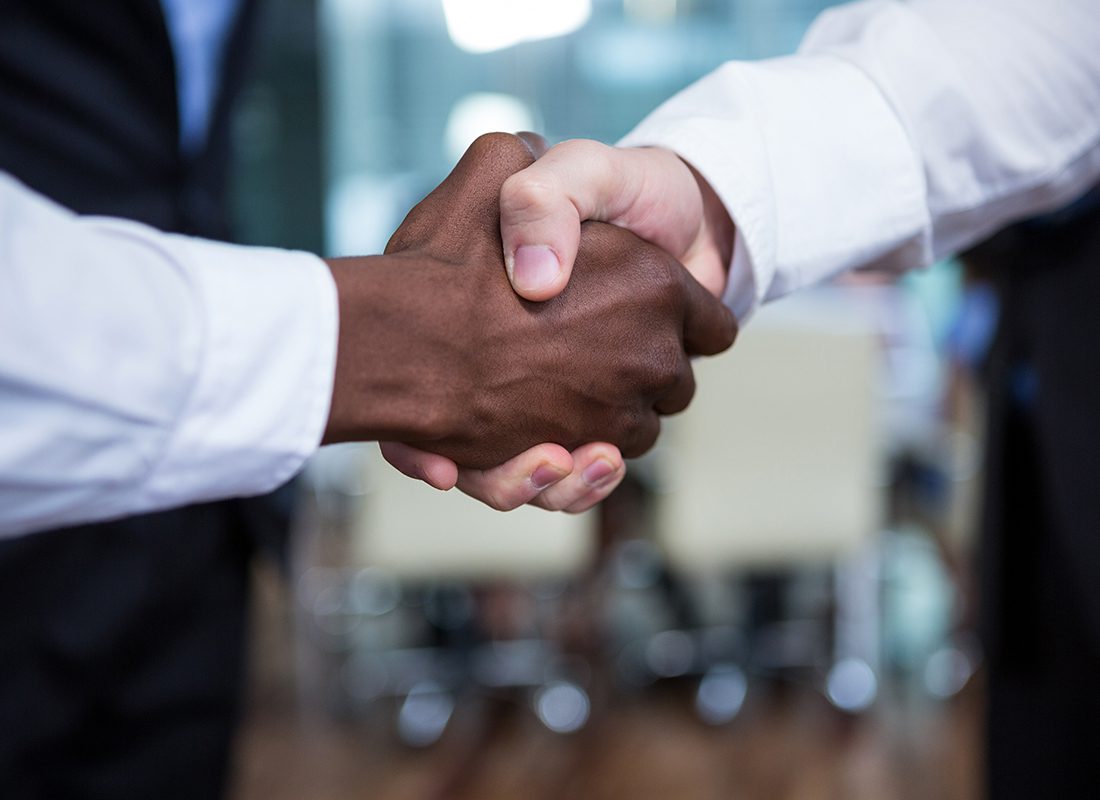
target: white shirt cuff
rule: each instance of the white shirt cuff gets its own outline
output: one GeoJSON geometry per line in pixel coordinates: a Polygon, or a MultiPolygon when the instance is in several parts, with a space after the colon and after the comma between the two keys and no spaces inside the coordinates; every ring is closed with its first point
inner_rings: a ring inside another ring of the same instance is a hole
{"type": "Polygon", "coordinates": [[[730,62],[667,101],[621,141],[620,146],[658,146],[673,150],[702,174],[728,209],[738,231],[724,300],[742,322],[762,303],[855,266],[903,268],[928,260],[929,249],[925,183],[921,164],[899,120],[873,81],[858,68],[835,56],[804,55],[752,63],[730,62]]]}
{"type": "MultiPolygon", "coordinates": [[[[170,250],[171,256],[183,263],[203,317],[197,373],[166,446],[141,487],[140,507],[159,508],[187,501],[262,494],[293,478],[320,443],[328,416],[335,365],[338,322],[337,289],[324,261],[309,253],[231,245],[183,236],[156,235],[145,243],[170,250]]],[[[142,237],[142,230],[134,225],[129,232],[142,237]]]]}

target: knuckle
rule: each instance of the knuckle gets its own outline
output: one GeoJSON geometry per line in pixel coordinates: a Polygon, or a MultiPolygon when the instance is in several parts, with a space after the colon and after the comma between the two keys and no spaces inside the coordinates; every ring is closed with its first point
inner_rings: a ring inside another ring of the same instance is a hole
{"type": "Polygon", "coordinates": [[[476,165],[492,165],[492,170],[506,170],[509,174],[523,169],[535,162],[529,146],[519,137],[511,133],[495,132],[481,135],[470,145],[463,157],[462,161],[476,165]]]}
{"type": "Polygon", "coordinates": [[[563,509],[565,513],[572,515],[582,514],[590,509],[605,497],[600,496],[595,497],[587,497],[563,509]]]}
{"type": "Polygon", "coordinates": [[[484,503],[494,510],[499,511],[511,511],[521,504],[508,496],[506,492],[502,492],[499,487],[489,487],[486,491],[482,499],[484,503]]]}
{"type": "Polygon", "coordinates": [[[674,414],[682,412],[689,406],[694,396],[696,389],[694,380],[689,376],[680,380],[658,405],[658,409],[661,414],[674,414]]]}
{"type": "Polygon", "coordinates": [[[666,338],[660,342],[654,352],[652,361],[655,370],[654,383],[657,390],[664,392],[669,391],[676,387],[680,381],[683,371],[681,366],[684,356],[682,345],[678,339],[666,338]]]}
{"type": "Polygon", "coordinates": [[[574,498],[563,497],[556,494],[550,494],[544,493],[540,498],[538,504],[544,509],[548,511],[562,511],[571,503],[574,498]]]}
{"type": "Polygon", "coordinates": [[[681,403],[681,410],[686,409],[692,402],[696,393],[697,387],[693,374],[689,370],[689,374],[687,383],[684,388],[681,403]]]}
{"type": "Polygon", "coordinates": [[[739,332],[739,328],[735,315],[727,308],[725,318],[726,321],[722,339],[722,350],[726,350],[733,346],[737,338],[739,332]]]}
{"type": "Polygon", "coordinates": [[[547,175],[537,174],[532,171],[525,170],[514,174],[505,180],[501,192],[502,213],[510,219],[519,221],[539,217],[548,213],[553,204],[553,200],[557,192],[556,181],[547,175]]]}
{"type": "Polygon", "coordinates": [[[509,155],[513,156],[526,155],[528,161],[533,161],[529,148],[521,138],[511,133],[499,132],[491,132],[480,135],[469,147],[469,152],[485,156],[500,155],[509,155]]]}
{"type": "Polygon", "coordinates": [[[662,397],[666,396],[676,389],[679,382],[678,374],[664,369],[656,378],[654,382],[654,389],[658,396],[662,397]]]}
{"type": "Polygon", "coordinates": [[[516,134],[523,142],[536,160],[550,149],[550,144],[543,135],[531,130],[522,130],[516,134]]]}
{"type": "Polygon", "coordinates": [[[595,140],[578,138],[565,140],[550,150],[562,156],[574,159],[587,159],[603,157],[612,148],[595,140]]]}
{"type": "Polygon", "coordinates": [[[642,455],[653,447],[660,433],[660,423],[659,418],[654,410],[649,409],[636,415],[636,421],[620,446],[622,454],[625,458],[635,458],[642,455]]]}
{"type": "Polygon", "coordinates": [[[641,262],[649,274],[652,287],[655,294],[663,302],[670,305],[678,305],[682,303],[683,294],[683,285],[680,273],[682,267],[675,260],[653,247],[647,247],[644,251],[645,255],[641,262]]]}
{"type": "Polygon", "coordinates": [[[707,321],[704,346],[698,348],[703,355],[714,355],[728,350],[735,342],[738,330],[736,321],[732,313],[727,309],[723,308],[723,313],[707,321]]]}

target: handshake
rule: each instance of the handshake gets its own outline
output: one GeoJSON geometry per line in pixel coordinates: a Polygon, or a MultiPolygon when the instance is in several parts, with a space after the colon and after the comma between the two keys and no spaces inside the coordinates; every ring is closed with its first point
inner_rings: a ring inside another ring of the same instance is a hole
{"type": "MultiPolygon", "coordinates": [[[[509,177],[531,166],[544,148],[536,137],[489,134],[477,140],[442,184],[410,211],[381,256],[330,260],[339,298],[340,329],[334,387],[325,441],[380,440],[387,459],[402,472],[444,489],[455,486],[499,509],[531,502],[550,509],[584,510],[606,496],[623,476],[622,457],[637,457],[655,444],[661,416],[686,409],[695,391],[690,356],[720,353],[732,344],[738,327],[731,312],[709,291],[681,264],[692,237],[668,248],[660,230],[645,237],[673,251],[673,255],[616,225],[584,220],[590,213],[574,211],[576,255],[563,254],[575,266],[564,287],[533,285],[521,298],[508,278],[523,283],[522,264],[506,270],[501,230],[501,191],[509,177]]],[[[613,174],[615,164],[599,162],[599,153],[569,142],[545,154],[547,169],[561,159],[613,174]]],[[[706,215],[698,213],[695,228],[706,229],[706,215]]],[[[523,215],[523,197],[509,212],[523,215]]]]}

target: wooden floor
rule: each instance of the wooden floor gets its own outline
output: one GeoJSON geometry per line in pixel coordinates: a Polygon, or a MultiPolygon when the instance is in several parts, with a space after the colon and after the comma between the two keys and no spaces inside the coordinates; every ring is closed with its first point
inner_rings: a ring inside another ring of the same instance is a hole
{"type": "Polygon", "coordinates": [[[303,709],[293,699],[289,650],[280,630],[262,622],[257,645],[257,673],[250,710],[238,746],[232,797],[238,800],[342,800],[361,797],[379,800],[482,800],[574,798],[578,800],[705,800],[723,798],[774,800],[975,800],[981,796],[979,783],[981,687],[971,687],[953,702],[942,706],[919,698],[888,697],[868,716],[855,720],[839,716],[809,687],[752,694],[743,714],[727,728],[710,728],[695,720],[688,693],[671,687],[596,706],[591,724],[577,735],[562,737],[543,729],[524,705],[497,700],[467,702],[440,743],[426,750],[411,750],[392,741],[384,713],[371,723],[339,720],[303,709]]]}
{"type": "Polygon", "coordinates": [[[898,800],[978,798],[972,697],[944,716],[886,711],[864,722],[848,725],[832,717],[815,698],[794,696],[748,713],[729,729],[715,730],[700,725],[687,713],[684,699],[670,694],[613,710],[574,737],[561,737],[544,730],[521,710],[494,716],[492,723],[461,721],[438,746],[422,751],[409,750],[361,726],[301,719],[285,714],[258,712],[252,716],[242,741],[235,797],[244,800],[377,798],[386,800],[432,798],[478,798],[482,800],[573,798],[581,800],[648,800],[730,798],[781,800],[898,800]]]}

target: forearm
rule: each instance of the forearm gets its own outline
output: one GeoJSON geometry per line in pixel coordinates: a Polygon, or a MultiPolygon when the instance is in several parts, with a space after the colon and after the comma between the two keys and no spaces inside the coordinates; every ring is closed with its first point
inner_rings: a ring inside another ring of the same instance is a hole
{"type": "Polygon", "coordinates": [[[915,0],[909,3],[881,2],[854,8],[849,14],[825,13],[806,36],[800,51],[834,55],[856,65],[872,80],[905,128],[925,177],[929,248],[933,258],[952,253],[982,239],[1006,223],[1066,205],[1100,179],[1100,27],[1095,0],[1049,0],[1040,4],[1025,0],[915,0]]]}

